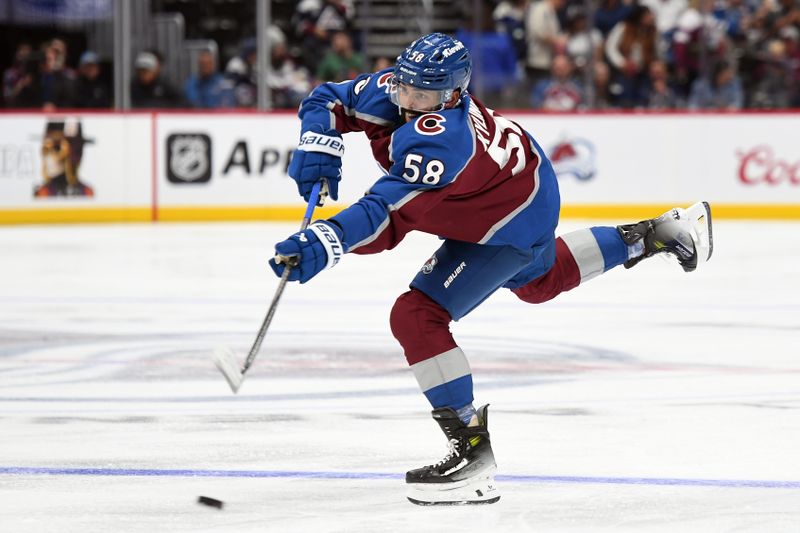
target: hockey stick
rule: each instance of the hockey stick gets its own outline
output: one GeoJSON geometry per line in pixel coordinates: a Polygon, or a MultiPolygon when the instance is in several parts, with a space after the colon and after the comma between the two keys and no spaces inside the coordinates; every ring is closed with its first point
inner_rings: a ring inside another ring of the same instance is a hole
{"type": "MultiPolygon", "coordinates": [[[[239,368],[237,359],[233,351],[228,348],[218,348],[213,355],[214,362],[227,381],[233,392],[237,393],[242,384],[246,373],[254,361],[258,353],[265,335],[274,315],[290,274],[292,268],[297,263],[287,263],[272,301],[255,340],[242,368],[239,368]]],[[[300,231],[305,230],[310,223],[315,207],[323,204],[327,193],[327,183],[319,180],[313,187],[301,226],[300,231]]]]}

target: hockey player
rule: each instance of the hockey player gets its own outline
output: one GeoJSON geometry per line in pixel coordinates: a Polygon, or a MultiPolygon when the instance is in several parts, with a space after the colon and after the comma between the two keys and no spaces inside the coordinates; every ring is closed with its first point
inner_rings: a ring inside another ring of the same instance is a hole
{"type": "Polygon", "coordinates": [[[306,201],[315,183],[324,178],[333,199],[337,198],[344,147],[341,134],[361,130],[369,137],[374,157],[385,173],[360,200],[328,220],[320,220],[276,245],[271,267],[279,277],[288,263],[292,265],[289,280],[305,283],[325,269],[336,265],[346,253],[370,254],[393,248],[412,230],[435,234],[444,241],[410,283],[410,290],[399,297],[391,312],[390,324],[449,444],[449,453],[437,463],[407,472],[406,478],[411,502],[419,504],[493,503],[500,498],[493,479],[496,468],[488,430],[487,406],[474,408],[472,378],[466,356],[450,334],[449,321],[460,319],[503,286],[528,303],[542,303],[618,265],[632,266],[648,256],[670,253],[688,273],[710,257],[712,249],[710,212],[707,203],[699,203],[686,210],[676,208],[655,219],[614,227],[593,227],[555,237],[560,201],[556,175],[543,150],[530,134],[514,122],[487,108],[467,91],[472,66],[469,52],[460,41],[436,32],[414,41],[398,58],[394,67],[338,84],[328,83],[317,87],[301,104],[302,135],[288,170],[306,201]]]}

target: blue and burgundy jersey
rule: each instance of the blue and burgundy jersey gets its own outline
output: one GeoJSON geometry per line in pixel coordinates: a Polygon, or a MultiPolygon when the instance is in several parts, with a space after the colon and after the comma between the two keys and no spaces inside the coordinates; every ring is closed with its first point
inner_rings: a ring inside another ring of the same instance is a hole
{"type": "Polygon", "coordinates": [[[349,252],[374,253],[395,247],[409,231],[418,230],[444,238],[489,245],[509,245],[526,250],[551,236],[557,224],[560,199],[554,172],[543,151],[530,135],[517,124],[488,108],[470,94],[463,94],[457,107],[421,115],[408,123],[402,123],[397,107],[390,99],[392,69],[366,74],[346,82],[322,84],[302,102],[299,114],[303,133],[316,123],[343,133],[361,130],[369,137],[374,157],[385,173],[360,200],[331,219],[343,228],[344,242],[349,252]]]}

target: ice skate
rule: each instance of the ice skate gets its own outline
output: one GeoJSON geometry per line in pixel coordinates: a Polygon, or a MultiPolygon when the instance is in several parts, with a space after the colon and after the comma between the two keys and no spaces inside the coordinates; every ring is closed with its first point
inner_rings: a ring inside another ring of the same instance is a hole
{"type": "Polygon", "coordinates": [[[495,503],[499,500],[500,494],[494,482],[496,466],[489,438],[487,419],[488,405],[478,409],[478,417],[479,425],[467,427],[452,408],[438,408],[431,413],[449,440],[449,453],[442,460],[435,464],[407,472],[408,500],[417,505],[454,505],[495,503]]]}
{"type": "Polygon", "coordinates": [[[707,261],[711,257],[713,250],[712,225],[710,208],[708,202],[699,202],[688,208],[675,208],[654,219],[645,220],[638,223],[616,226],[626,244],[631,245],[642,240],[644,247],[644,254],[624,262],[625,268],[631,268],[644,259],[660,253],[668,253],[675,257],[686,273],[694,271],[700,263],[707,261]]]}

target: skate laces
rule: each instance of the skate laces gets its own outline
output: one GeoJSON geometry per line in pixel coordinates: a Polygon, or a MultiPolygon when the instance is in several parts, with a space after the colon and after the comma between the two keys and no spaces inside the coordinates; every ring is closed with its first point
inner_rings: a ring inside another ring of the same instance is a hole
{"type": "Polygon", "coordinates": [[[437,467],[442,465],[451,460],[453,457],[460,456],[460,453],[458,449],[459,439],[451,438],[448,442],[448,452],[446,456],[435,465],[437,467]]]}

